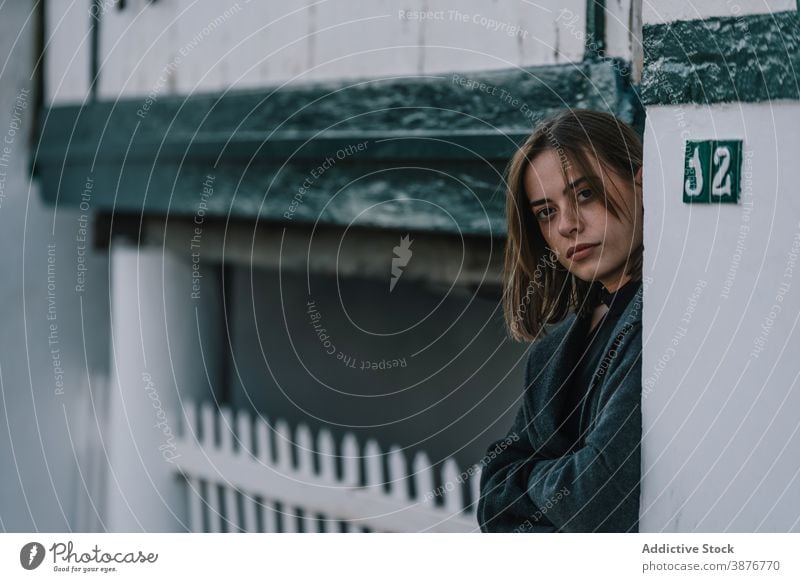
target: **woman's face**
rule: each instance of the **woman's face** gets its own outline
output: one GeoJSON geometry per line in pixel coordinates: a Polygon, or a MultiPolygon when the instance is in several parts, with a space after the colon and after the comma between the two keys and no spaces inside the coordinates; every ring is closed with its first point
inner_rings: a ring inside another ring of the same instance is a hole
{"type": "Polygon", "coordinates": [[[534,217],[548,246],[566,269],[580,279],[589,282],[597,279],[610,291],[616,290],[631,278],[625,272],[630,266],[630,254],[642,244],[642,209],[640,192],[641,184],[641,168],[636,175],[636,186],[613,171],[608,171],[591,155],[586,155],[592,170],[607,192],[624,210],[618,219],[605,209],[602,192],[594,192],[585,176],[576,174],[572,164],[567,165],[567,181],[565,181],[558,152],[549,149],[536,156],[526,170],[524,176],[524,187],[534,217]],[[584,250],[574,249],[578,245],[592,245],[584,250]],[[628,220],[626,214],[633,216],[633,221],[628,220]]]}

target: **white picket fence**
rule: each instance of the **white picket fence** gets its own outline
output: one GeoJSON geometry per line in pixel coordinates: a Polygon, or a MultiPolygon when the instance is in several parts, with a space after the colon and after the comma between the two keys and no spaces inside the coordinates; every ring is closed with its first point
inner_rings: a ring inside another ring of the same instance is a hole
{"type": "Polygon", "coordinates": [[[338,455],[331,432],[321,429],[315,443],[310,429],[302,424],[297,427],[293,438],[288,424],[280,420],[271,425],[262,419],[253,420],[248,413],[235,414],[230,410],[203,403],[198,410],[194,404],[184,402],[184,425],[177,440],[179,455],[174,464],[188,487],[190,531],[269,532],[354,532],[377,531],[406,532],[465,532],[478,530],[475,511],[480,475],[478,465],[462,473],[452,458],[442,464],[440,485],[435,487],[434,470],[424,452],[415,454],[410,475],[403,454],[396,446],[388,450],[388,475],[384,475],[381,450],[377,442],[368,439],[362,456],[356,437],[349,433],[344,437],[338,455]],[[341,476],[336,471],[336,457],[341,457],[341,476]],[[412,497],[409,486],[413,481],[415,493],[412,497]]]}

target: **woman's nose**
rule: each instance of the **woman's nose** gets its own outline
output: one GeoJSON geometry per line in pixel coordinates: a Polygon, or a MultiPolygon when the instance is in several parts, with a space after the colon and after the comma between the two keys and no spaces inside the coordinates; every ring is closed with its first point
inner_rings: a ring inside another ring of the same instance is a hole
{"type": "Polygon", "coordinates": [[[562,236],[571,237],[576,233],[581,232],[583,228],[583,220],[581,219],[580,212],[571,204],[567,204],[566,207],[559,212],[560,216],[558,227],[559,232],[562,236]]]}

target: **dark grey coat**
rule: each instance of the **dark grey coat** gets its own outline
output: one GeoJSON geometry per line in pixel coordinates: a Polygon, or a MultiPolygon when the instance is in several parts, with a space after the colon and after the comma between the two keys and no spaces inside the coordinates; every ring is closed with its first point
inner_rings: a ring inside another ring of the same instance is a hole
{"type": "Polygon", "coordinates": [[[641,394],[641,327],[642,283],[615,325],[589,389],[587,430],[577,444],[561,433],[563,403],[568,389],[564,382],[578,360],[590,323],[572,314],[531,345],[526,367],[523,400],[507,437],[494,442],[488,447],[482,468],[477,517],[482,532],[638,532],[640,486],[641,394]]]}

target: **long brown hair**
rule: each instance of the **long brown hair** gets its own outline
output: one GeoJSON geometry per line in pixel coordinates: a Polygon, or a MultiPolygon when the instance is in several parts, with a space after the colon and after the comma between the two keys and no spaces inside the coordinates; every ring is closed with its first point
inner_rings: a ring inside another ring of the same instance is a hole
{"type": "MultiPolygon", "coordinates": [[[[539,226],[530,208],[524,185],[524,174],[535,157],[548,150],[556,151],[567,183],[567,170],[572,166],[586,178],[595,192],[602,193],[606,211],[619,218],[622,211],[620,205],[607,194],[601,178],[594,175],[589,156],[599,162],[610,180],[609,170],[633,183],[636,172],[642,167],[642,145],[638,135],[631,127],[610,114],[587,110],[573,109],[558,114],[540,123],[512,157],[506,170],[506,192],[507,237],[504,264],[503,310],[511,337],[518,341],[533,341],[546,332],[545,325],[559,322],[573,311],[580,317],[587,317],[597,305],[599,286],[593,282],[583,281],[567,271],[547,247],[539,226]]],[[[627,272],[633,280],[641,280],[642,250],[640,246],[631,253],[627,272]]]]}

